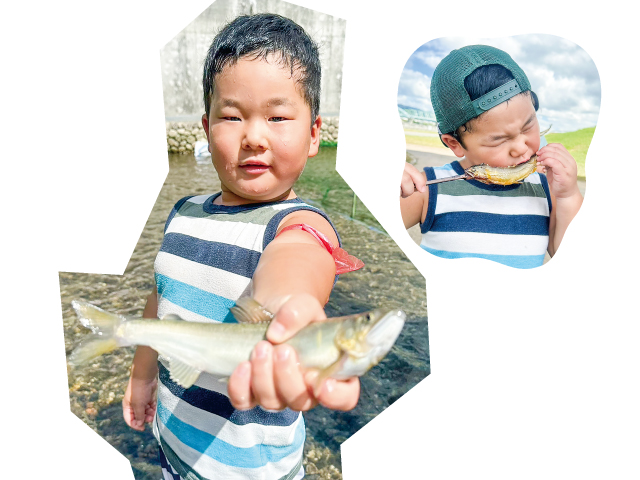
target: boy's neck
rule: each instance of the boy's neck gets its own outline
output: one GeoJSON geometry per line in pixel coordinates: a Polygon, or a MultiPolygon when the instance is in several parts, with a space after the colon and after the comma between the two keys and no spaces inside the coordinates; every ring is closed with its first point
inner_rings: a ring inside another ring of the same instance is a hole
{"type": "Polygon", "coordinates": [[[281,195],[271,199],[250,199],[242,197],[230,191],[223,188],[221,194],[214,200],[214,204],[226,206],[236,206],[263,203],[272,203],[298,198],[294,191],[290,189],[281,195]]]}

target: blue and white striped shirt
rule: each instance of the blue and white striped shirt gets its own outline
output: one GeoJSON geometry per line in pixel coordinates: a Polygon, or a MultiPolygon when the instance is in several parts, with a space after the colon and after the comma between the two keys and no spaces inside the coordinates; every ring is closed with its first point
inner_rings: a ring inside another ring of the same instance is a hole
{"type": "MultiPolygon", "coordinates": [[[[425,220],[421,225],[422,238],[421,247],[434,255],[445,258],[464,258],[468,257],[483,258],[518,268],[533,268],[543,264],[549,240],[549,220],[551,209],[550,195],[546,176],[535,173],[525,179],[523,183],[506,186],[484,184],[474,180],[447,182],[429,185],[429,203],[425,220]]],[[[464,174],[464,170],[457,160],[442,167],[425,167],[428,180],[464,174]]]]}
{"type": "MultiPolygon", "coordinates": [[[[174,314],[188,321],[203,322],[236,322],[229,310],[241,296],[250,294],[252,277],[264,248],[274,239],[278,226],[284,217],[297,210],[311,210],[327,218],[323,212],[296,199],[279,202],[236,206],[214,205],[217,194],[187,197],[176,204],[166,223],[164,240],[155,262],[155,276],[158,289],[158,317],[174,314]]],[[[154,431],[171,466],[183,479],[291,479],[300,471],[305,437],[305,425],[301,414],[287,409],[280,412],[270,412],[258,407],[248,411],[236,411],[227,397],[227,387],[223,378],[203,372],[194,385],[186,390],[170,379],[167,365],[161,357],[157,409],[154,431]]]]}

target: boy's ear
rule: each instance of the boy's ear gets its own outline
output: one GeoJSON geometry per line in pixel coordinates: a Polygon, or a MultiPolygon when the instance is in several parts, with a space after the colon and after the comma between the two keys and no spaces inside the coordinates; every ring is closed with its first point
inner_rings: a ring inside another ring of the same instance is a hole
{"type": "Polygon", "coordinates": [[[308,154],[308,158],[317,155],[319,149],[320,139],[320,131],[322,123],[321,117],[318,115],[311,127],[311,141],[308,154]]]}
{"type": "Polygon", "coordinates": [[[208,144],[208,151],[211,153],[210,141],[209,136],[209,122],[206,113],[202,115],[202,125],[206,135],[208,144]]]}
{"type": "Polygon", "coordinates": [[[457,139],[451,135],[447,134],[443,134],[441,137],[442,142],[446,144],[457,157],[461,158],[465,156],[465,150],[457,139]]]}

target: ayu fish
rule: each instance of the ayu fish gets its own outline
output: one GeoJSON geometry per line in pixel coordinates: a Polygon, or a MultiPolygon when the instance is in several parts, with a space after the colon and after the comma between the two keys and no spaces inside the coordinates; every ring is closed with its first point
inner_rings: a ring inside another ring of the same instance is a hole
{"type": "Polygon", "coordinates": [[[486,184],[511,185],[520,182],[537,170],[537,155],[534,154],[528,161],[513,166],[503,167],[492,167],[486,164],[475,165],[465,170],[465,174],[468,178],[476,180],[486,184]]]}
{"type": "Polygon", "coordinates": [[[517,165],[505,167],[492,167],[486,164],[475,165],[466,169],[463,174],[455,176],[441,178],[427,181],[425,185],[440,183],[458,180],[475,180],[487,184],[503,185],[504,186],[518,183],[536,171],[538,165],[537,162],[538,157],[534,154],[529,160],[517,165]]]}
{"type": "MultiPolygon", "coordinates": [[[[272,314],[251,298],[245,296],[230,310],[240,323],[201,323],[184,321],[172,315],[161,320],[155,319],[129,318],[107,312],[91,304],[74,300],[72,304],[82,324],[93,331],[69,356],[68,361],[71,366],[80,365],[117,348],[135,345],[143,345],[151,347],[168,360],[171,379],[185,388],[194,384],[202,371],[228,377],[241,362],[249,359],[255,345],[264,339],[272,314]]],[[[349,377],[362,375],[379,362],[389,352],[403,327],[406,316],[401,310],[375,311],[335,318],[311,323],[286,342],[295,349],[302,367],[320,369],[319,381],[325,378],[345,379],[349,377]]]]}

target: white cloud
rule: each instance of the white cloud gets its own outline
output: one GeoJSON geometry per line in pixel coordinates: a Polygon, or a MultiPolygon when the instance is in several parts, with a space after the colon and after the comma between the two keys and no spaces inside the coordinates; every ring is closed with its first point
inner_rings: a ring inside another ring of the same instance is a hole
{"type": "Polygon", "coordinates": [[[399,84],[398,93],[398,104],[410,106],[426,110],[431,110],[430,91],[430,79],[428,76],[416,71],[405,69],[402,73],[399,84]]]}
{"type": "Polygon", "coordinates": [[[414,54],[414,58],[418,60],[430,68],[435,69],[436,67],[443,57],[443,55],[440,55],[432,51],[418,51],[414,54]]]}

